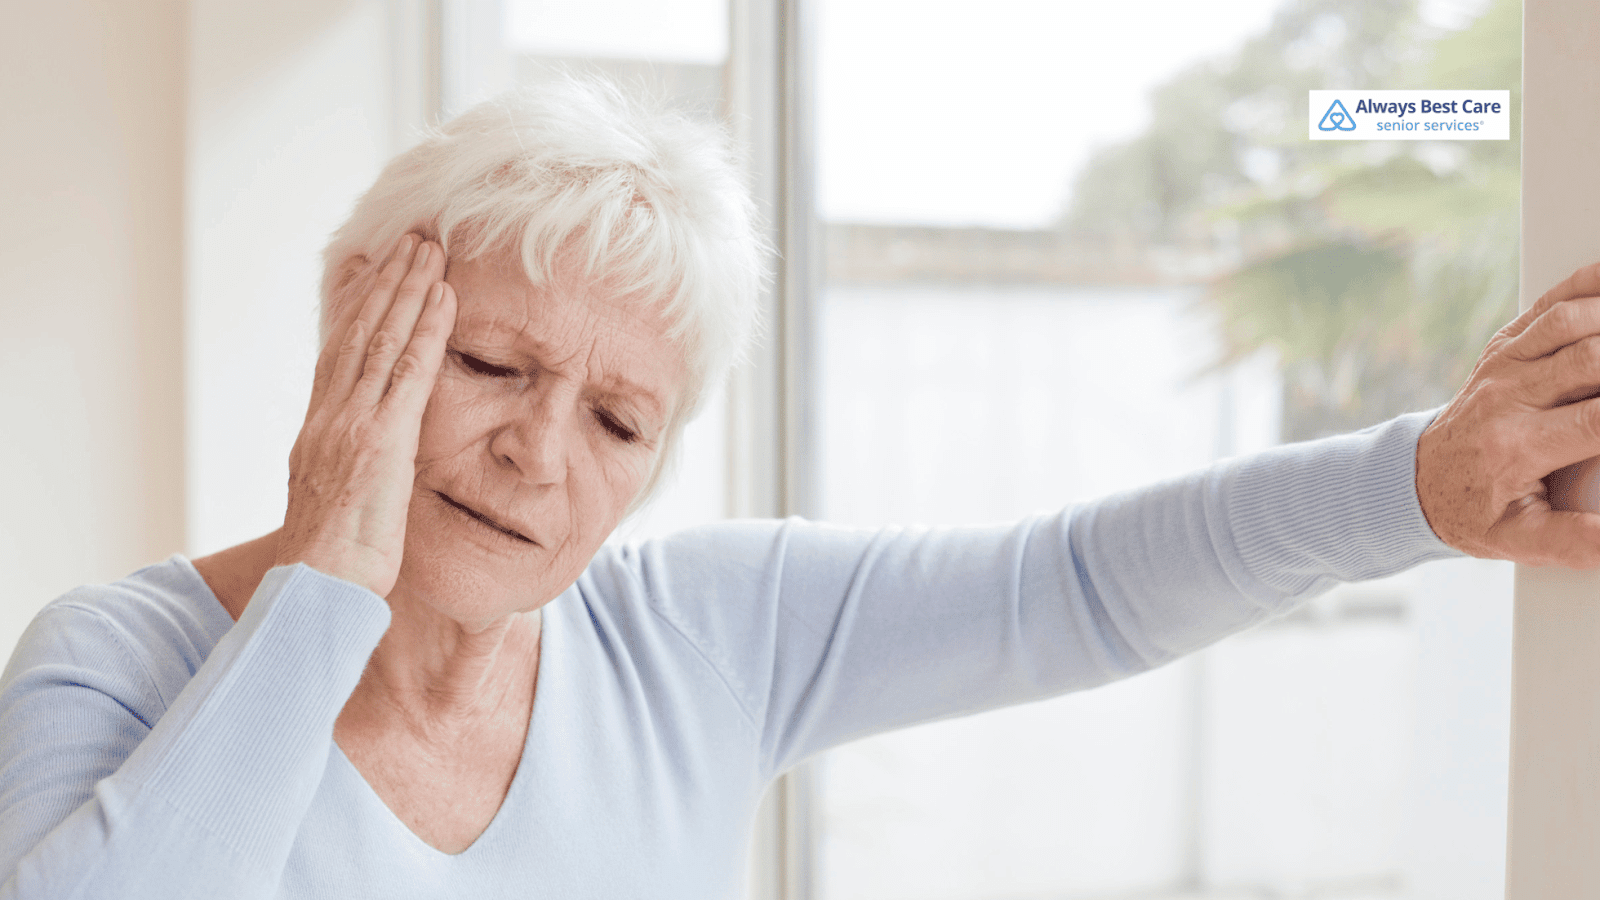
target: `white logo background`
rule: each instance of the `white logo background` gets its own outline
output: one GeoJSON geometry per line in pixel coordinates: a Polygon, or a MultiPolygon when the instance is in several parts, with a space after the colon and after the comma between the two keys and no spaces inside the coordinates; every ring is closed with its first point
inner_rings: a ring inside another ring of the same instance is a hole
{"type": "Polygon", "coordinates": [[[1308,117],[1308,137],[1313,140],[1505,140],[1510,138],[1510,92],[1506,90],[1484,90],[1398,91],[1314,90],[1309,92],[1308,117]]]}

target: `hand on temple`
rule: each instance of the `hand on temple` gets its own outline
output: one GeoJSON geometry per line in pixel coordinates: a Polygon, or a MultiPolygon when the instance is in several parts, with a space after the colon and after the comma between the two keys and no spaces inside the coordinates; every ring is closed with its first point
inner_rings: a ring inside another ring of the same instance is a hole
{"type": "Polygon", "coordinates": [[[347,300],[320,355],[306,420],[291,453],[288,509],[275,560],[280,566],[299,562],[386,596],[397,579],[403,550],[422,415],[433,389],[456,314],[455,295],[443,279],[446,259],[440,245],[406,235],[383,266],[366,298],[347,300]]]}

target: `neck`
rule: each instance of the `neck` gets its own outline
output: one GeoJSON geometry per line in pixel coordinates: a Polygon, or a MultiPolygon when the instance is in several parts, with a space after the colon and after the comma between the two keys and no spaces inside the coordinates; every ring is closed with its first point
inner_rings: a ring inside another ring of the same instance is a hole
{"type": "MultiPolygon", "coordinates": [[[[390,626],[369,661],[363,676],[340,718],[339,730],[376,728],[385,732],[400,726],[422,740],[442,740],[517,710],[525,716],[531,706],[540,652],[541,611],[521,612],[473,630],[438,613],[435,608],[399,586],[387,598],[393,614],[390,626]]],[[[237,621],[261,580],[274,563],[278,538],[277,531],[193,562],[226,611],[237,621]]]]}
{"type": "Polygon", "coordinates": [[[494,720],[525,710],[531,704],[540,651],[541,611],[513,614],[481,629],[469,630],[398,588],[388,598],[394,615],[391,624],[372,656],[351,702],[374,712],[382,710],[420,737],[432,739],[461,732],[479,722],[494,720]]]}

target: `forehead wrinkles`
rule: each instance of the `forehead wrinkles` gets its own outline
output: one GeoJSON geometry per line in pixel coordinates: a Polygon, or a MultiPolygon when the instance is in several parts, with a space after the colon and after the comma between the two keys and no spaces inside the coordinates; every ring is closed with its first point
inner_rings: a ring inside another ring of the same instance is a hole
{"type": "Polygon", "coordinates": [[[676,347],[666,338],[664,326],[657,327],[646,308],[631,305],[626,301],[605,300],[587,305],[588,340],[582,342],[587,352],[581,363],[591,382],[604,390],[626,396],[652,408],[652,412],[664,417],[670,415],[677,400],[677,389],[682,379],[676,347]]]}
{"type": "Polygon", "coordinates": [[[541,367],[612,393],[636,397],[666,416],[676,401],[676,389],[683,376],[677,347],[666,337],[667,327],[657,312],[642,302],[615,298],[598,289],[561,284],[536,289],[519,274],[501,267],[484,267],[464,279],[462,311],[457,327],[467,339],[483,341],[496,348],[532,356],[541,367]]]}

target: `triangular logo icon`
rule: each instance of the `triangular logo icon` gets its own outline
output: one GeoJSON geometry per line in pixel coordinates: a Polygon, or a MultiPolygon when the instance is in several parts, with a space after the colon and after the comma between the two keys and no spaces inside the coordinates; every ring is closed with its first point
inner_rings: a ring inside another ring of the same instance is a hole
{"type": "Polygon", "coordinates": [[[1340,100],[1336,99],[1327,110],[1318,125],[1320,131],[1355,131],[1356,127],[1350,115],[1340,100]]]}

